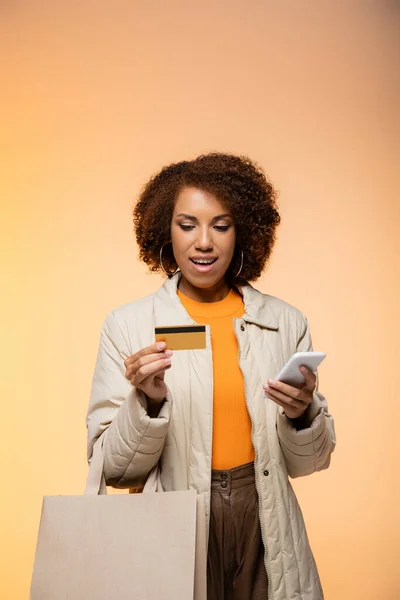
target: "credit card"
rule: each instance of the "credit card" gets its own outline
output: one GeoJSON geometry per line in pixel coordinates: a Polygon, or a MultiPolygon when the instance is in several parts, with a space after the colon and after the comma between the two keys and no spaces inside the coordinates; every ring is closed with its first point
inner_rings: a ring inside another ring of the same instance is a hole
{"type": "Polygon", "coordinates": [[[205,325],[199,325],[168,326],[155,327],[155,342],[164,341],[166,344],[167,349],[176,350],[206,349],[206,329],[205,325]]]}

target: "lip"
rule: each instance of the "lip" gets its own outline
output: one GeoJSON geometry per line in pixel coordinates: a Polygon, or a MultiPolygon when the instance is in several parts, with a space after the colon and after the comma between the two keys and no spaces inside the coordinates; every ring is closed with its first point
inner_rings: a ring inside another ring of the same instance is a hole
{"type": "MultiPolygon", "coordinates": [[[[202,273],[208,273],[213,270],[214,267],[218,259],[217,257],[212,264],[208,265],[199,265],[194,263],[192,259],[190,259],[190,261],[193,267],[197,272],[202,273]]],[[[200,259],[200,257],[193,257],[196,261],[196,259],[200,259]]],[[[213,257],[207,257],[207,259],[211,259],[213,257]]]]}
{"type": "Polygon", "coordinates": [[[219,257],[217,257],[213,255],[194,255],[190,257],[190,260],[215,260],[219,257]]]}

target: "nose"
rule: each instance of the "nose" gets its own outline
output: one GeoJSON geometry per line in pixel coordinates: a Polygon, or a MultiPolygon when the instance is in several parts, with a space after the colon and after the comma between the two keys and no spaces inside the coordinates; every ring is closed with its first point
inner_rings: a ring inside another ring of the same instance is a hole
{"type": "Polygon", "coordinates": [[[206,225],[205,227],[199,229],[199,235],[196,241],[195,245],[196,249],[204,251],[213,248],[212,236],[208,227],[206,225]]]}

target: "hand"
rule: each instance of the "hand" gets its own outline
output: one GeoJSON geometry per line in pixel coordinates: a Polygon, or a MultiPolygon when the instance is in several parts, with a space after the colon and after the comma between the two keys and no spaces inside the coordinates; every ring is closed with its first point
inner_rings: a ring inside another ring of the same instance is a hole
{"type": "Polygon", "coordinates": [[[269,380],[263,387],[268,397],[282,407],[286,416],[291,419],[295,419],[301,417],[305,412],[312,401],[316,383],[316,377],[314,373],[309,370],[304,366],[299,369],[305,377],[305,382],[301,388],[294,387],[279,381],[269,380]]]}
{"type": "Polygon", "coordinates": [[[165,371],[171,367],[171,359],[173,352],[170,350],[165,350],[166,346],[165,342],[159,342],[146,347],[124,360],[126,371],[126,376],[136,388],[142,390],[146,396],[155,402],[161,404],[167,393],[167,388],[164,382],[165,371]]]}

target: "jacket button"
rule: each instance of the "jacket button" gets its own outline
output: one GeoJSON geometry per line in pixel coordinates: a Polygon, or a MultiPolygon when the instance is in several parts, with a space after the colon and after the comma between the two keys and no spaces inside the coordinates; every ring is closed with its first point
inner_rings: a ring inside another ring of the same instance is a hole
{"type": "Polygon", "coordinates": [[[225,472],[222,472],[221,475],[221,479],[223,480],[227,480],[228,476],[229,475],[225,472]]]}
{"type": "Polygon", "coordinates": [[[263,474],[265,475],[263,476],[268,476],[269,475],[269,471],[268,470],[264,470],[263,474]]]}
{"type": "Polygon", "coordinates": [[[223,480],[221,483],[221,487],[224,488],[226,488],[228,484],[226,480],[223,480]]]}
{"type": "Polygon", "coordinates": [[[245,331],[245,327],[244,324],[241,324],[241,327],[240,327],[242,331],[245,331]]]}

